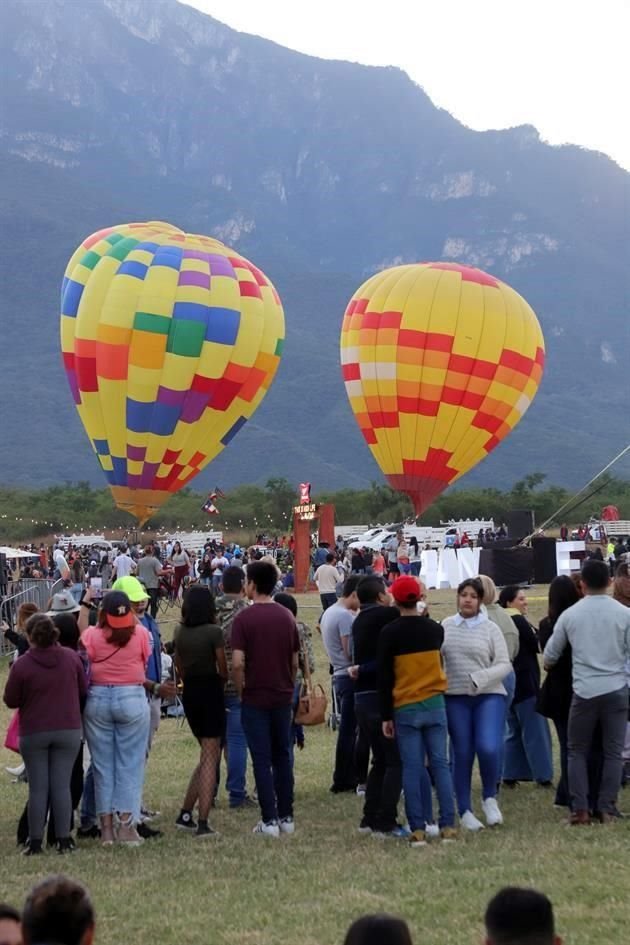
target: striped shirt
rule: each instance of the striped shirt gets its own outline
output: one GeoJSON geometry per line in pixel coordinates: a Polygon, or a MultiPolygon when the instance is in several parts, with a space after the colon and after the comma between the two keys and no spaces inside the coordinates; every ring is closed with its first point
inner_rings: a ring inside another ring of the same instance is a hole
{"type": "Polygon", "coordinates": [[[512,668],[503,634],[497,625],[482,615],[467,620],[458,615],[446,618],[443,622],[444,638],[442,653],[447,679],[447,695],[507,694],[502,681],[510,672],[512,668]]]}

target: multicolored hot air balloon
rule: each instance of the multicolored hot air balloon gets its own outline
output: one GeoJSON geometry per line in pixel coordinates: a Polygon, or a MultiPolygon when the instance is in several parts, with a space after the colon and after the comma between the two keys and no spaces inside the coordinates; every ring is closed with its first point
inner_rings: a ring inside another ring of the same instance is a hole
{"type": "Polygon", "coordinates": [[[391,487],[408,494],[419,516],[448,486],[478,463],[508,435],[525,413],[537,392],[544,366],[544,339],[535,313],[520,295],[503,282],[479,270],[451,263],[425,263],[395,267],[375,274],[357,290],[346,310],[341,333],[341,360],[346,389],[357,422],[375,458],[391,487]]]}
{"type": "Polygon", "coordinates": [[[87,238],[71,257],[63,280],[61,300],[61,341],[64,364],[77,409],[119,508],[132,512],[141,523],[204,468],[227,445],[260,404],[277,370],[284,340],[284,311],[274,286],[255,265],[213,238],[185,233],[163,222],[125,224],[104,229],[87,238]]]}

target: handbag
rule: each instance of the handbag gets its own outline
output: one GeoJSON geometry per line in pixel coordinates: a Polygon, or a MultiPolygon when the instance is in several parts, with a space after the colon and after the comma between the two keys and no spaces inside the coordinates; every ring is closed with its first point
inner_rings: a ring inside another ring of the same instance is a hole
{"type": "Polygon", "coordinates": [[[6,734],[4,743],[4,747],[18,754],[20,753],[19,744],[19,710],[16,710],[11,719],[6,734]]]}
{"type": "Polygon", "coordinates": [[[294,719],[295,724],[307,726],[321,725],[325,722],[327,703],[327,698],[323,688],[320,684],[313,685],[306,648],[302,646],[304,673],[304,680],[301,689],[294,719]]]}

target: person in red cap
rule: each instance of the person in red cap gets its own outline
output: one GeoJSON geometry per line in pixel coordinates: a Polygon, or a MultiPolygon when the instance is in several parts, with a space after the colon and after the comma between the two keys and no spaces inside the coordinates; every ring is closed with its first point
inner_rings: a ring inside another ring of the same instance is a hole
{"type": "Polygon", "coordinates": [[[431,807],[431,789],[424,758],[428,756],[437,792],[440,811],[439,825],[441,838],[447,842],[456,839],[453,787],[448,758],[447,720],[444,696],[447,685],[440,652],[444,636],[441,625],[426,616],[425,589],[415,576],[400,576],[389,588],[401,616],[383,628],[379,640],[378,652],[379,684],[384,736],[396,739],[402,763],[402,778],[406,811],[411,831],[410,846],[423,846],[426,842],[426,829],[431,807]]]}
{"type": "Polygon", "coordinates": [[[121,591],[110,591],[103,598],[96,625],[82,631],[81,640],[91,662],[91,684],[84,714],[84,727],[93,763],[97,813],[100,817],[101,837],[104,846],[110,846],[116,838],[119,843],[136,846],[143,842],[133,824],[139,821],[150,719],[150,711],[145,692],[146,665],[152,652],[151,636],[146,628],[140,624],[127,595],[121,591]],[[114,815],[117,819],[118,830],[114,836],[114,815]]]}

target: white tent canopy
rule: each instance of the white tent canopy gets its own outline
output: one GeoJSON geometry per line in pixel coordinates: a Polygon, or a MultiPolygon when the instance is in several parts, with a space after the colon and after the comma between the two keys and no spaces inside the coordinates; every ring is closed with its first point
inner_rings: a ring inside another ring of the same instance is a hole
{"type": "Polygon", "coordinates": [[[36,558],[40,556],[37,553],[27,552],[7,546],[0,546],[0,553],[11,559],[28,558],[36,558]]]}

